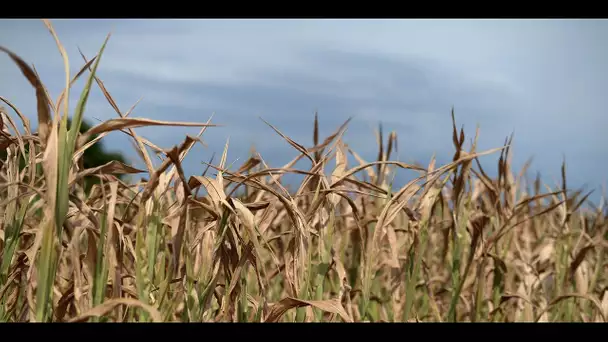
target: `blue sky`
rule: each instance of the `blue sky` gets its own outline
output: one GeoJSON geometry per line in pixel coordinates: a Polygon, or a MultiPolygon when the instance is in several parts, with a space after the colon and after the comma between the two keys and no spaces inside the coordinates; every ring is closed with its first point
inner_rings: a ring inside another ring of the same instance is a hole
{"type": "MultiPolygon", "coordinates": [[[[454,106],[458,122],[472,139],[477,123],[480,127],[480,148],[498,147],[514,131],[514,165],[518,170],[528,158],[534,157],[530,175],[539,170],[549,184],[558,179],[563,154],[567,159],[570,185],[599,188],[606,182],[608,109],[608,46],[605,42],[608,22],[601,20],[147,20],[53,20],[54,26],[69,55],[73,74],[84,64],[77,50],[78,46],[89,58],[95,55],[108,32],[113,32],[97,73],[124,112],[143,96],[132,116],[164,120],[204,122],[214,112],[214,122],[224,126],[209,129],[203,137],[208,147],[197,147],[185,163],[187,174],[199,173],[213,152],[219,155],[230,137],[228,162],[243,163],[252,143],[271,166],[282,166],[297,153],[258,118],[262,117],[302,144],[311,146],[314,109],[319,111],[322,134],[328,135],[349,117],[353,116],[345,141],[367,159],[373,160],[377,152],[374,130],[381,121],[386,132],[395,130],[399,137],[399,160],[427,163],[434,152],[446,163],[452,155],[450,108],[454,106]]],[[[63,64],[53,38],[40,20],[0,20],[0,43],[34,65],[56,99],[64,84],[63,64]]],[[[7,56],[0,56],[0,93],[35,121],[34,91],[7,56]]],[[[145,128],[137,131],[165,149],[181,142],[185,133],[196,134],[197,128],[145,128]]],[[[117,116],[96,87],[85,114],[89,120],[113,118],[117,116]]],[[[136,166],[142,166],[124,133],[109,135],[104,144],[111,150],[123,150],[136,166]]],[[[484,157],[492,171],[496,169],[493,157],[484,157]]],[[[72,92],[72,109],[78,96],[72,92]]]]}

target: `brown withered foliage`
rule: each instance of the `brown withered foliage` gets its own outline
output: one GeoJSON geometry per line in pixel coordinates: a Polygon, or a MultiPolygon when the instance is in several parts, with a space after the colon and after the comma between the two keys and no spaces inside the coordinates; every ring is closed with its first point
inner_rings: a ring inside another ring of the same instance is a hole
{"type": "MultiPolygon", "coordinates": [[[[463,127],[459,130],[452,110],[454,157],[447,165],[437,165],[434,157],[426,167],[390,160],[397,147],[397,133],[377,131],[378,153],[376,161],[366,161],[343,140],[349,120],[324,139],[319,136],[318,118],[314,115],[312,146],[295,141],[277,127],[266,124],[294,149],[294,160],[280,167],[271,167],[255,150],[241,166],[227,168],[228,141],[218,163],[209,162],[199,175],[186,176],[181,164],[190,150],[214,124],[171,122],[129,117],[134,107],[123,113],[95,72],[102,53],[89,60],[82,54],[85,64],[74,77],[66,76],[66,87],[55,103],[34,69],[9,49],[1,48],[16,64],[35,90],[38,113],[38,131],[32,132],[28,119],[5,97],[0,112],[0,147],[8,153],[0,168],[0,320],[5,322],[158,321],[209,322],[285,322],[552,321],[604,322],[608,314],[608,303],[605,253],[608,222],[603,204],[585,206],[589,194],[567,189],[565,163],[562,169],[563,183],[554,190],[511,169],[511,137],[499,149],[477,152],[478,131],[468,148],[463,127]],[[78,127],[89,90],[97,84],[117,115],[82,134],[61,126],[68,114],[69,87],[80,77],[88,77],[88,84],[74,115],[78,127]],[[118,162],[84,170],[80,161],[85,150],[114,130],[129,135],[147,168],[143,170],[118,162]],[[181,144],[165,150],[136,134],[137,126],[201,126],[198,136],[186,136],[181,144]],[[489,177],[479,160],[489,154],[499,155],[496,178],[489,177]],[[415,176],[399,190],[391,185],[395,171],[415,176]],[[102,181],[86,193],[78,180],[85,176],[97,176],[102,181]],[[298,173],[304,181],[289,192],[283,176],[298,173]],[[142,180],[125,184],[115,174],[134,174],[142,180]],[[155,169],[148,147],[164,160],[155,169]],[[300,159],[308,161],[309,169],[294,168],[300,159]]],[[[69,70],[68,59],[50,23],[46,23],[69,70]]]]}

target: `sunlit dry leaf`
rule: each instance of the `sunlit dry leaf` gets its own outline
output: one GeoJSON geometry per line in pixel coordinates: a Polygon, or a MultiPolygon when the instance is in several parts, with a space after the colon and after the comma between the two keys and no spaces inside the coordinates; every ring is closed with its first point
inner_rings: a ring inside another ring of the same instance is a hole
{"type": "Polygon", "coordinates": [[[102,165],[84,170],[80,172],[70,180],[70,185],[85,177],[96,174],[132,174],[145,172],[146,171],[134,168],[116,160],[111,161],[102,165]]]}
{"type": "Polygon", "coordinates": [[[301,300],[289,297],[287,297],[276,303],[272,306],[270,312],[266,318],[266,322],[278,322],[286,311],[293,308],[303,307],[310,305],[324,311],[337,314],[346,322],[353,322],[352,318],[350,318],[338,300],[309,301],[301,300]]]}
{"type": "Polygon", "coordinates": [[[83,322],[92,317],[100,317],[106,314],[119,305],[123,305],[130,306],[139,307],[145,310],[149,313],[151,317],[154,322],[162,322],[162,317],[160,313],[157,309],[136,299],[124,298],[118,298],[112,299],[106,301],[102,304],[88,311],[77,317],[70,320],[69,322],[83,322]]]}
{"type": "Polygon", "coordinates": [[[108,120],[90,129],[79,137],[77,146],[81,146],[93,136],[101,133],[123,129],[132,128],[154,126],[172,126],[195,127],[216,127],[217,125],[213,124],[185,122],[176,122],[164,121],[141,118],[118,118],[108,120]]]}
{"type": "MultiPolygon", "coordinates": [[[[332,174],[331,178],[333,183],[334,183],[341,179],[346,171],[347,163],[347,158],[344,149],[344,145],[340,140],[336,152],[336,166],[332,174]]],[[[329,199],[332,205],[336,206],[340,199],[339,195],[332,193],[329,194],[329,199]]]]}
{"type": "Polygon", "coordinates": [[[0,45],[0,50],[6,53],[18,66],[23,74],[34,88],[36,91],[37,104],[38,120],[38,131],[43,144],[46,142],[51,127],[51,117],[50,113],[49,102],[44,89],[42,83],[34,71],[18,56],[9,50],[1,46],[0,45]]]}

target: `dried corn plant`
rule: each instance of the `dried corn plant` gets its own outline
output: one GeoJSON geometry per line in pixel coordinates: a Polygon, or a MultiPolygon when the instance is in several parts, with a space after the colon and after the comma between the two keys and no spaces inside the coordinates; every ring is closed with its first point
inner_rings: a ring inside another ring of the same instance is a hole
{"type": "Polygon", "coordinates": [[[185,176],[181,163],[212,123],[167,122],[129,117],[133,108],[123,113],[96,74],[106,42],[96,57],[89,60],[83,54],[84,65],[76,75],[69,75],[69,60],[50,22],[45,22],[65,62],[66,87],[54,102],[35,70],[13,52],[1,47],[32,85],[37,98],[38,128],[34,133],[27,118],[7,99],[0,97],[6,106],[0,109],[0,147],[7,155],[0,168],[0,320],[6,322],[128,322],[132,321],[233,322],[266,322],[567,321],[604,322],[608,313],[608,303],[605,253],[608,222],[603,204],[584,211],[589,194],[568,190],[564,163],[561,184],[556,190],[511,171],[511,140],[495,150],[476,151],[477,132],[469,149],[464,149],[465,131],[458,129],[452,112],[454,156],[449,164],[437,166],[434,157],[427,167],[390,160],[397,147],[397,134],[391,131],[386,141],[380,126],[377,161],[366,162],[342,140],[349,121],[321,142],[315,116],[312,147],[306,147],[267,122],[294,150],[295,158],[281,168],[270,167],[257,152],[235,171],[226,167],[227,142],[219,164],[208,164],[200,176],[185,176]],[[85,150],[114,130],[131,137],[146,167],[145,171],[117,162],[86,170],[81,161],[85,150]],[[198,136],[186,136],[181,144],[166,151],[136,134],[135,127],[152,126],[201,126],[198,136]],[[98,86],[118,116],[79,134],[90,90],[98,86]],[[500,154],[497,179],[488,176],[478,159],[487,154],[500,154]],[[68,104],[72,83],[86,75],[87,81],[76,108],[71,113],[68,104]],[[397,171],[416,176],[401,189],[393,189],[392,176],[397,171]],[[282,179],[285,174],[299,174],[305,178],[295,191],[289,191],[282,179]],[[102,181],[85,194],[83,183],[84,176],[96,176],[102,181]],[[116,174],[144,174],[142,181],[126,184],[116,174]],[[161,166],[154,168],[147,147],[163,158],[161,166]],[[293,168],[299,160],[308,160],[309,170],[293,168]],[[348,166],[349,154],[358,164],[348,166]],[[68,116],[75,126],[67,127],[68,116]]]}

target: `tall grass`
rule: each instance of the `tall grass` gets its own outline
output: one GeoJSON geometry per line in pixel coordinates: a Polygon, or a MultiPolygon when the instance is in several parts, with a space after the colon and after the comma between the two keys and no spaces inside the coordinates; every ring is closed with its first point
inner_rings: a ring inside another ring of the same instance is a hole
{"type": "Polygon", "coordinates": [[[608,313],[608,303],[605,253],[608,224],[603,206],[582,210],[589,194],[568,190],[564,164],[561,188],[552,189],[511,170],[511,140],[495,150],[478,152],[476,148],[477,133],[470,148],[465,148],[466,137],[452,113],[454,155],[451,163],[439,167],[433,159],[427,167],[391,161],[398,137],[393,131],[386,139],[379,130],[377,161],[365,161],[342,140],[348,121],[321,142],[316,116],[313,126],[313,147],[305,147],[268,123],[294,150],[295,158],[281,168],[270,168],[257,152],[235,171],[226,166],[227,144],[218,164],[208,164],[201,176],[186,176],[180,163],[212,123],[167,122],[129,117],[132,109],[123,113],[96,74],[107,40],[96,57],[88,60],[76,75],[69,75],[70,62],[50,22],[45,22],[64,59],[67,86],[54,103],[38,74],[16,55],[3,47],[36,91],[39,130],[32,132],[29,122],[9,100],[1,98],[14,114],[2,109],[0,147],[8,153],[0,168],[0,320],[4,322],[211,321],[256,322],[459,321],[565,321],[604,322],[608,313]],[[114,130],[131,136],[147,169],[140,170],[116,161],[91,169],[83,169],[81,159],[85,150],[114,130]],[[186,136],[180,145],[165,151],[138,135],[133,128],[149,126],[201,126],[197,137],[186,136]],[[88,94],[96,84],[118,115],[81,134],[79,128],[85,114],[88,94]],[[73,114],[68,106],[71,87],[78,78],[86,76],[86,84],[73,114]],[[480,156],[499,153],[496,179],[489,177],[479,161],[480,156]],[[395,172],[409,172],[417,177],[400,189],[393,188],[391,177],[395,172]],[[299,174],[305,178],[295,191],[288,192],[282,179],[285,174],[299,174]],[[125,184],[114,174],[147,173],[145,180],[125,184]],[[101,182],[85,193],[82,180],[86,176],[98,176],[101,182]],[[150,147],[165,158],[156,169],[146,148],[150,147]],[[309,170],[293,168],[302,159],[309,160],[309,170]],[[359,164],[347,165],[349,153],[359,164]],[[67,129],[67,117],[72,117],[73,126],[67,129]]]}

